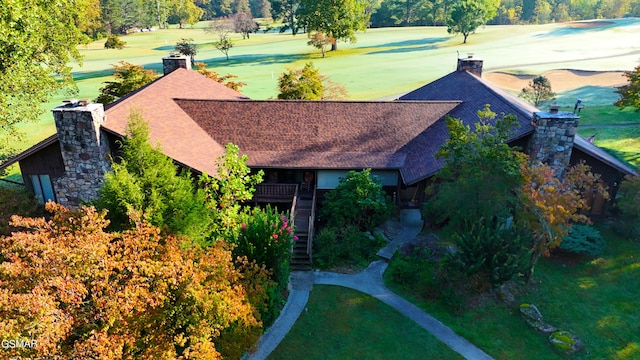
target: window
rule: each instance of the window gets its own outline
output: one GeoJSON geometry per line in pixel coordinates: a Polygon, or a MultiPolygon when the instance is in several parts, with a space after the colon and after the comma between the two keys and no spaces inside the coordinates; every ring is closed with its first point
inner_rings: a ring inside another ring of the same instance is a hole
{"type": "Polygon", "coordinates": [[[30,177],[36,197],[39,203],[42,204],[50,200],[55,201],[55,197],[51,180],[49,175],[30,175],[30,177]]]}

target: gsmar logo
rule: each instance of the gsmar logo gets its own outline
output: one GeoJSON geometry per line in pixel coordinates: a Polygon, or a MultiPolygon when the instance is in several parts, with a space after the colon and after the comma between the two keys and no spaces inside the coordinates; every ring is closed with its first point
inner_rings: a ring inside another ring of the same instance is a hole
{"type": "Polygon", "coordinates": [[[37,341],[32,339],[11,339],[5,340],[3,339],[0,344],[3,349],[22,348],[35,348],[37,345],[37,341]]]}

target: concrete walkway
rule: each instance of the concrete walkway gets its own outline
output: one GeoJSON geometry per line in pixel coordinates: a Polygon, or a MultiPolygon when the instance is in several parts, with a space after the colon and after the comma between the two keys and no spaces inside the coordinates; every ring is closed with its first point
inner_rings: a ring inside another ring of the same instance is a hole
{"type": "Polygon", "coordinates": [[[454,332],[448,327],[419,308],[391,291],[384,285],[382,276],[388,265],[388,261],[401,244],[410,241],[418,235],[422,227],[422,223],[419,210],[415,209],[401,211],[401,217],[402,229],[392,242],[377,253],[383,259],[372,262],[364,271],[356,274],[342,274],[327,272],[293,272],[290,279],[290,295],[279,317],[261,338],[258,344],[258,350],[254,353],[246,355],[245,359],[265,359],[277,346],[284,338],[306,306],[310,292],[315,284],[341,286],[357,290],[372,296],[392,307],[412,320],[467,359],[482,360],[492,358],[481,350],[454,332]]]}

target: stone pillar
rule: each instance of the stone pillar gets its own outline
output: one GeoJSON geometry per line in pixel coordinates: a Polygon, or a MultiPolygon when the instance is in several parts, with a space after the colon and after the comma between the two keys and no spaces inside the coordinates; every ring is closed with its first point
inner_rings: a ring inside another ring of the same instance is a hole
{"type": "Polygon", "coordinates": [[[549,112],[535,112],[532,121],[535,131],[529,142],[528,150],[532,163],[545,163],[552,167],[557,176],[562,176],[569,165],[577,126],[580,117],[570,112],[559,112],[556,106],[552,106],[549,112]]]}
{"type": "Polygon", "coordinates": [[[163,58],[163,74],[166,75],[175,70],[179,68],[184,68],[191,71],[191,57],[186,55],[176,54],[172,53],[171,55],[163,58]]]}
{"type": "Polygon", "coordinates": [[[61,177],[55,180],[54,185],[57,199],[60,204],[73,208],[96,198],[105,175],[110,168],[110,151],[107,139],[100,131],[100,125],[106,121],[103,104],[85,104],[79,107],[76,102],[68,105],[55,108],[53,112],[66,173],[61,177]]]}
{"type": "Polygon", "coordinates": [[[473,58],[473,55],[470,55],[466,58],[459,58],[457,64],[457,71],[468,71],[477,76],[481,78],[483,66],[483,60],[473,58]]]}

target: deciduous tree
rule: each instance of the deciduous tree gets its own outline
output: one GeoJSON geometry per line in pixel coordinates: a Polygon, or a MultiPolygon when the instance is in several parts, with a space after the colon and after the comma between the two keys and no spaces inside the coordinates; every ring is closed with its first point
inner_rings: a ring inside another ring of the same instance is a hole
{"type": "Polygon", "coordinates": [[[333,100],[346,99],[347,93],[343,86],[332,81],[327,77],[320,74],[318,69],[314,67],[312,63],[308,63],[301,69],[290,69],[279,77],[278,82],[278,99],[301,100],[333,100]]]}
{"type": "Polygon", "coordinates": [[[180,53],[191,58],[192,65],[196,64],[195,63],[195,57],[198,52],[198,46],[194,42],[193,38],[183,38],[178,42],[176,44],[174,49],[180,53]]]}
{"type": "Polygon", "coordinates": [[[241,87],[245,86],[246,83],[238,81],[230,80],[238,77],[236,75],[228,74],[222,76],[216,72],[206,68],[206,64],[198,62],[194,64],[197,68],[197,71],[201,74],[234,90],[239,91],[241,87]]]}
{"type": "Polygon", "coordinates": [[[546,77],[542,76],[537,76],[529,82],[528,86],[522,89],[520,96],[530,102],[535,106],[538,107],[545,102],[555,99],[555,94],[552,90],[550,82],[546,77]]]}
{"type": "Polygon", "coordinates": [[[447,25],[448,26],[447,31],[452,34],[462,34],[464,38],[463,43],[467,43],[467,37],[472,33],[480,26],[486,23],[487,19],[487,9],[480,0],[461,0],[454,4],[447,25]]]}
{"type": "Polygon", "coordinates": [[[281,29],[281,32],[291,30],[292,35],[296,35],[300,26],[299,26],[297,17],[296,16],[298,9],[300,5],[300,0],[270,0],[271,4],[272,13],[274,17],[279,20],[283,21],[284,25],[281,29]]]}
{"type": "Polygon", "coordinates": [[[250,13],[241,12],[233,15],[232,18],[234,27],[234,31],[242,34],[243,39],[249,39],[251,33],[256,31],[258,28],[258,24],[254,20],[250,13]]]}
{"type": "Polygon", "coordinates": [[[240,272],[246,265],[235,263],[225,243],[221,242],[205,250],[197,246],[183,247],[179,238],[161,235],[160,231],[139,218],[135,218],[136,227],[121,233],[104,232],[106,225],[105,213],[84,207],[77,211],[70,211],[50,202],[46,208],[53,213],[52,219],[15,217],[12,224],[26,229],[0,239],[0,313],[0,328],[7,339],[35,339],[37,347],[5,349],[5,356],[114,359],[129,358],[155,358],[216,359],[221,357],[220,352],[236,346],[229,340],[245,336],[243,343],[257,341],[261,324],[248,298],[261,298],[255,292],[259,287],[250,288],[248,278],[265,281],[265,272],[258,269],[240,272]]]}
{"type": "Polygon", "coordinates": [[[323,33],[333,39],[331,50],[337,50],[337,40],[356,42],[355,32],[360,30],[365,31],[370,14],[366,12],[366,4],[358,0],[301,0],[297,13],[300,24],[305,27],[307,31],[318,31],[323,33]]]}
{"type": "Polygon", "coordinates": [[[159,75],[153,70],[144,69],[141,65],[135,65],[121,60],[118,65],[112,65],[114,68],[114,74],[115,80],[104,82],[107,84],[100,89],[100,94],[96,100],[97,103],[108,104],[117,100],[121,97],[126,95],[156,79],[159,75]]]}
{"type": "Polygon", "coordinates": [[[81,56],[76,46],[89,40],[77,26],[93,21],[86,17],[92,14],[84,9],[90,2],[83,0],[62,0],[58,1],[38,0],[32,1],[12,0],[0,2],[0,158],[8,153],[23,136],[17,124],[36,120],[43,111],[40,106],[49,99],[51,95],[63,90],[70,94],[76,91],[71,74],[71,65],[72,61],[81,62],[81,56]]]}
{"type": "Polygon", "coordinates": [[[636,111],[640,112],[640,65],[633,70],[625,73],[624,74],[628,81],[628,84],[620,87],[617,92],[621,97],[613,104],[621,108],[628,107],[634,107],[636,111]]]}
{"type": "Polygon", "coordinates": [[[314,32],[309,34],[309,36],[310,40],[306,43],[309,45],[321,50],[322,56],[323,59],[325,56],[325,50],[326,46],[333,43],[335,41],[331,38],[326,36],[321,32],[314,32]]]}
{"type": "Polygon", "coordinates": [[[227,60],[229,59],[228,52],[233,47],[233,43],[229,36],[233,28],[233,22],[228,18],[219,18],[211,21],[205,30],[206,32],[215,34],[218,39],[214,44],[216,48],[220,51],[225,54],[227,60]]]}

